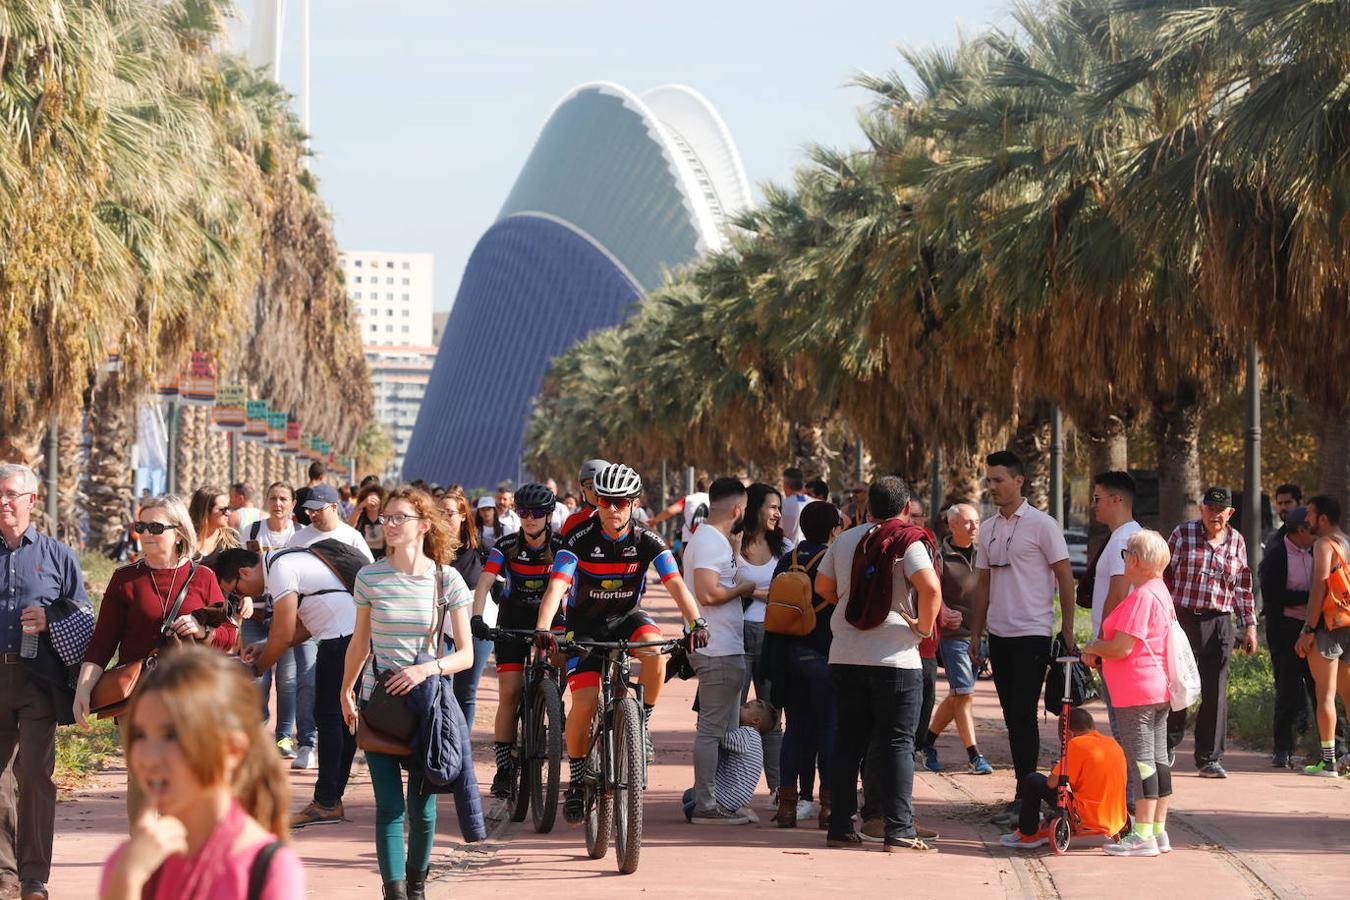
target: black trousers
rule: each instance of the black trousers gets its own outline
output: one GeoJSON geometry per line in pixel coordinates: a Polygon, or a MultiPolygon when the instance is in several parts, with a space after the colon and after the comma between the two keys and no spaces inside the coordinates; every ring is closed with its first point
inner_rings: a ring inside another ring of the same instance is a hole
{"type": "Polygon", "coordinates": [[[923,692],[918,724],[915,734],[915,748],[922,747],[927,734],[935,702],[937,670],[937,658],[922,658],[923,692]]]}
{"type": "Polygon", "coordinates": [[[1058,801],[1058,789],[1049,787],[1047,774],[1037,772],[1033,772],[1024,777],[1019,784],[1022,801],[1019,812],[1019,830],[1023,835],[1032,836],[1039,830],[1042,814],[1042,804],[1056,805],[1058,801]]]}
{"type": "Polygon", "coordinates": [[[871,791],[875,790],[880,814],[884,817],[886,838],[889,842],[914,836],[912,801],[914,735],[921,701],[921,670],[890,667],[830,664],[837,700],[837,735],[830,776],[833,800],[828,834],[839,837],[853,831],[852,817],[857,809],[857,786],[859,769],[871,745],[876,749],[869,759],[866,775],[871,791]]]}
{"type": "Polygon", "coordinates": [[[990,634],[988,641],[989,660],[993,670],[993,678],[1002,710],[1017,781],[1017,796],[1021,797],[1022,783],[1027,775],[1036,771],[1040,749],[1039,722],[1041,697],[1050,660],[1051,638],[1038,636],[1003,637],[990,634]]]}
{"type": "Polygon", "coordinates": [[[1316,706],[1315,684],[1306,660],[1297,656],[1294,649],[1304,622],[1284,615],[1279,611],[1272,611],[1266,620],[1266,633],[1271,657],[1275,695],[1273,723],[1274,752],[1279,753],[1292,753],[1295,749],[1295,732],[1305,733],[1309,726],[1309,708],[1316,706]]]}
{"type": "MultiPolygon", "coordinates": [[[[1194,759],[1197,769],[1209,763],[1221,761],[1224,753],[1228,704],[1227,695],[1229,664],[1235,639],[1235,624],[1233,614],[1214,611],[1196,612],[1176,607],[1178,620],[1188,638],[1198,666],[1201,682],[1201,699],[1194,726],[1194,759]]],[[[1167,742],[1169,753],[1178,746],[1185,736],[1187,711],[1183,710],[1169,714],[1167,742]]]]}

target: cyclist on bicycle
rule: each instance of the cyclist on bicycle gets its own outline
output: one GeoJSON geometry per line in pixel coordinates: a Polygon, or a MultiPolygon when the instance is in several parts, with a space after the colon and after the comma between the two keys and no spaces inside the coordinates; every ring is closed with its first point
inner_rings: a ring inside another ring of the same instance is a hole
{"type": "Polygon", "coordinates": [[[560,533],[564,538],[577,527],[594,516],[597,504],[593,486],[594,478],[610,463],[601,459],[591,459],[581,465],[578,477],[582,501],[580,507],[565,520],[560,533]]]}
{"type": "MultiPolygon", "coordinates": [[[[499,628],[530,630],[535,627],[542,596],[561,543],[561,537],[551,532],[550,521],[556,501],[555,493],[542,483],[528,483],[515,493],[516,511],[521,521],[520,531],[502,536],[491,550],[475,589],[471,625],[472,634],[481,641],[489,636],[490,630],[482,616],[488,596],[498,575],[503,575],[505,584],[500,597],[499,628]]],[[[522,688],[528,643],[502,636],[496,641],[494,650],[498,676],[499,696],[494,725],[494,746],[497,768],[491,789],[492,797],[509,798],[517,763],[513,755],[516,738],[516,714],[522,688]]],[[[557,615],[553,624],[560,628],[562,616],[557,615]]]]}
{"type": "MultiPolygon", "coordinates": [[[[641,494],[642,484],[639,475],[624,464],[609,464],[594,477],[593,489],[597,502],[597,513],[564,538],[562,549],[558,552],[536,621],[536,643],[551,650],[557,643],[550,626],[563,600],[567,596],[565,627],[570,640],[612,641],[660,640],[662,633],[654,621],[639,605],[648,566],[653,567],[671,594],[686,623],[686,632],[693,647],[705,646],[708,636],[706,623],[699,615],[698,604],[682,579],[670,550],[660,536],[632,519],[633,500],[641,494]]],[[[571,778],[564,796],[564,819],[573,824],[584,819],[584,791],[591,724],[598,702],[602,654],[584,655],[569,668],[569,685],[574,700],[565,728],[571,778]]],[[[639,678],[644,694],[644,716],[648,721],[665,677],[665,658],[651,648],[632,652],[643,659],[639,678]]]]}

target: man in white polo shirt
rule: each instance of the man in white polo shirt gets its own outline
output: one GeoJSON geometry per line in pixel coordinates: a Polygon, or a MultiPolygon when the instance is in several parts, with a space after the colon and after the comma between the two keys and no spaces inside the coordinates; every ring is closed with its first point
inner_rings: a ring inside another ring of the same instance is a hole
{"type": "MultiPolygon", "coordinates": [[[[1067,545],[1059,525],[1045,513],[1031,506],[1021,495],[1025,477],[1021,459],[1006,449],[987,456],[985,484],[998,512],[981,524],[976,559],[978,579],[972,611],[970,654],[978,661],[982,634],[988,629],[989,657],[1007,731],[1019,792],[1024,776],[1036,770],[1039,753],[1039,707],[1042,687],[1048,670],[1054,624],[1054,598],[1057,590],[1063,623],[1060,632],[1067,653],[1076,653],[1073,633],[1075,593],[1067,545]]],[[[1020,805],[1020,793],[997,818],[1015,822],[1020,805]]]]}
{"type": "Polygon", "coordinates": [[[691,822],[698,825],[745,824],[750,820],[734,807],[719,804],[714,792],[721,742],[729,730],[738,727],[742,688],[746,680],[742,599],[754,594],[754,581],[738,582],[736,558],[729,539],[742,523],[747,501],[746,489],[737,478],[718,478],[710,487],[707,517],[684,551],[684,570],[709,630],[709,642],[689,656],[699,679],[699,708],[694,749],[694,805],[691,822]]]}

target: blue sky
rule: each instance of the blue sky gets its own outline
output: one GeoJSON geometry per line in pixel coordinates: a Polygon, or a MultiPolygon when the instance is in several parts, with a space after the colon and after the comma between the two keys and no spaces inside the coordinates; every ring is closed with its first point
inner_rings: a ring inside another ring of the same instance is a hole
{"type": "MultiPolygon", "coordinates": [[[[1005,0],[947,0],[941,3],[804,0],[683,0],[677,3],[621,3],[610,0],[439,0],[311,0],[312,136],[322,194],[334,212],[339,242],[343,248],[434,252],[436,259],[436,309],[449,309],[472,247],[494,219],[548,112],[573,86],[591,80],[615,81],[638,93],[669,82],[686,83],[708,97],[729,125],[751,182],[786,181],[806,144],[857,145],[856,112],[867,96],[843,85],[857,70],[883,72],[901,65],[895,47],[943,45],[1004,17],[1005,0]]],[[[288,0],[281,80],[293,93],[299,93],[299,0],[288,0]]]]}

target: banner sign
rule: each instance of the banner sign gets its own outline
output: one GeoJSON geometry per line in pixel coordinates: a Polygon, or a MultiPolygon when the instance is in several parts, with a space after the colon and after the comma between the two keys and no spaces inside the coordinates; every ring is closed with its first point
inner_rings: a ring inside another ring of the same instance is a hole
{"type": "Polygon", "coordinates": [[[213,358],[209,352],[193,351],[186,363],[179,379],[179,392],[181,400],[186,404],[195,405],[212,405],[216,400],[216,372],[213,358]]]}
{"type": "Polygon", "coordinates": [[[249,440],[256,441],[265,441],[268,433],[269,413],[268,402],[264,400],[255,400],[249,399],[246,404],[246,422],[244,437],[249,440]]]}
{"type": "Polygon", "coordinates": [[[285,452],[289,455],[294,456],[299,454],[300,448],[300,444],[301,426],[299,421],[288,421],[286,427],[286,441],[285,452]]]}
{"type": "Polygon", "coordinates": [[[239,432],[245,429],[247,416],[245,388],[239,384],[226,384],[218,388],[213,415],[214,424],[223,430],[239,432]]]}
{"type": "Polygon", "coordinates": [[[267,446],[277,448],[284,448],[286,443],[287,413],[269,410],[267,432],[267,446]]]}
{"type": "Polygon", "coordinates": [[[176,400],[179,395],[179,369],[170,370],[165,369],[158,374],[157,393],[160,398],[166,400],[176,400]]]}

